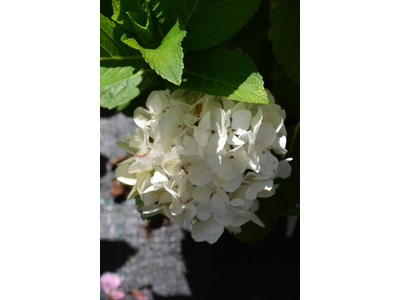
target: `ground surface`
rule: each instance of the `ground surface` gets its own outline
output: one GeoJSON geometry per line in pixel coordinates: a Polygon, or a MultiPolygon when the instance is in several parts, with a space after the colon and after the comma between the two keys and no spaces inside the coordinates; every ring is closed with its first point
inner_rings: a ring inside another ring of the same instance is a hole
{"type": "MultiPolygon", "coordinates": [[[[151,231],[143,229],[144,224],[136,210],[133,202],[114,198],[110,192],[112,185],[113,172],[109,162],[125,152],[114,144],[135,129],[132,119],[118,113],[112,113],[102,110],[100,123],[101,127],[101,175],[100,182],[101,198],[100,202],[101,220],[101,273],[109,271],[118,273],[122,279],[121,289],[127,292],[133,289],[142,289],[152,299],[295,299],[299,299],[300,274],[299,255],[299,221],[291,238],[287,237],[287,219],[281,219],[270,235],[254,247],[249,247],[226,232],[215,245],[194,242],[186,231],[174,224],[153,224],[151,231]]],[[[133,299],[131,295],[125,299],[133,299]]],[[[101,299],[106,299],[102,293],[101,299]]]]}

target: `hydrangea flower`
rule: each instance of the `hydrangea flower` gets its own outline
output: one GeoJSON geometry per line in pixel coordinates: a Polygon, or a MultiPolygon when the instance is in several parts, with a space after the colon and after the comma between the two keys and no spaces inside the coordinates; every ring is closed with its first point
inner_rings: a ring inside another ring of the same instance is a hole
{"type": "Polygon", "coordinates": [[[139,106],[134,113],[134,120],[138,127],[125,141],[116,143],[126,150],[129,158],[118,165],[116,172],[116,179],[132,188],[129,198],[139,195],[144,204],[140,211],[147,217],[161,213],[177,224],[183,224],[190,229],[193,239],[198,242],[205,241],[211,244],[216,242],[226,229],[233,233],[240,233],[242,225],[250,221],[265,226],[256,214],[259,207],[259,199],[273,196],[278,185],[273,183],[277,177],[286,178],[291,174],[290,159],[278,160],[277,156],[286,155],[286,144],[285,111],[275,103],[273,95],[267,90],[270,105],[260,105],[235,101],[222,97],[218,97],[180,90],[174,92],[166,91],[152,91],[144,108],[139,106]]]}

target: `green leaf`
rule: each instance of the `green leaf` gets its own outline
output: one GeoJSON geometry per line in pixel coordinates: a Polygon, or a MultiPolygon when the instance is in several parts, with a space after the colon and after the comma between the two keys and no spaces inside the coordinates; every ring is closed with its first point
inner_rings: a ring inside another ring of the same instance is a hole
{"type": "Polygon", "coordinates": [[[271,63],[275,61],[275,57],[272,51],[272,44],[268,37],[268,29],[270,28],[269,17],[269,1],[263,1],[258,10],[245,26],[227,41],[226,45],[232,50],[238,48],[242,50],[242,52],[248,54],[253,61],[264,80],[264,85],[270,89],[272,83],[269,79],[272,67],[271,63]]]}
{"type": "Polygon", "coordinates": [[[185,67],[183,75],[182,83],[180,87],[182,89],[218,96],[225,96],[230,99],[247,102],[268,104],[268,100],[267,95],[264,89],[262,76],[257,71],[251,59],[245,54],[238,50],[231,51],[224,47],[219,47],[199,52],[188,52],[185,58],[185,67]]]}
{"type": "Polygon", "coordinates": [[[132,49],[120,41],[121,37],[124,32],[113,22],[104,16],[100,14],[100,100],[101,106],[111,109],[117,106],[128,102],[135,97],[140,94],[141,89],[145,88],[146,77],[152,76],[150,70],[141,70],[144,62],[140,52],[132,49]]]}
{"type": "Polygon", "coordinates": [[[112,8],[112,1],[110,0],[100,0],[100,10],[101,14],[105,15],[107,17],[111,17],[112,13],[113,15],[112,8]]]}
{"type": "Polygon", "coordinates": [[[261,240],[270,233],[277,222],[279,218],[279,212],[277,200],[273,196],[265,199],[259,199],[260,207],[256,213],[263,223],[264,223],[265,227],[261,227],[253,222],[252,221],[248,222],[242,226],[242,232],[236,236],[240,239],[240,240],[252,246],[261,240]]]}
{"type": "Polygon", "coordinates": [[[257,10],[261,0],[250,0],[246,1],[240,0],[168,0],[168,5],[167,16],[163,25],[163,30],[168,30],[179,16],[187,29],[188,35],[184,42],[184,48],[195,50],[203,50],[219,44],[226,40],[238,31],[253,15],[257,10]]]}
{"type": "Polygon", "coordinates": [[[152,33],[153,29],[153,25],[151,16],[150,11],[148,7],[147,2],[145,2],[141,11],[137,12],[127,12],[127,14],[131,21],[139,38],[145,45],[150,47],[154,45],[154,38],[152,33]]]}
{"type": "Polygon", "coordinates": [[[162,24],[164,21],[166,16],[167,8],[167,0],[148,0],[148,3],[149,7],[152,12],[152,14],[157,22],[157,24],[162,24]]]}
{"type": "Polygon", "coordinates": [[[290,78],[296,83],[300,84],[300,0],[282,0],[278,1],[272,1],[270,9],[270,15],[271,27],[269,31],[269,37],[273,44],[273,51],[277,60],[283,63],[285,70],[290,78]]]}
{"type": "Polygon", "coordinates": [[[143,6],[144,0],[112,0],[113,12],[114,12],[112,18],[115,22],[119,24],[122,28],[128,31],[133,33],[135,32],[135,28],[132,22],[127,13],[127,12],[131,12],[142,13],[143,11],[142,4],[143,6]]]}
{"type": "Polygon", "coordinates": [[[175,24],[165,37],[158,48],[154,49],[146,48],[139,45],[135,39],[131,38],[129,39],[125,34],[122,38],[122,41],[133,48],[140,50],[145,60],[150,66],[153,69],[163,78],[177,85],[181,85],[183,64],[183,51],[181,45],[182,40],[186,36],[186,32],[180,20],[178,19],[175,24]]]}
{"type": "Polygon", "coordinates": [[[295,216],[300,214],[300,207],[292,209],[291,209],[286,212],[280,215],[283,217],[286,217],[295,216]]]}
{"type": "Polygon", "coordinates": [[[281,105],[285,110],[288,117],[293,117],[300,120],[300,86],[292,81],[286,74],[282,66],[275,63],[275,66],[270,76],[273,82],[271,86],[271,91],[274,96],[276,100],[277,104],[281,105]]]}
{"type": "Polygon", "coordinates": [[[146,102],[151,92],[155,90],[164,90],[165,88],[165,83],[168,82],[164,80],[154,72],[151,73],[155,75],[155,80],[151,82],[151,85],[146,88],[147,89],[143,91],[142,90],[140,95],[135,98],[134,101],[131,101],[125,104],[119,106],[115,109],[119,112],[121,112],[125,115],[129,117],[132,117],[134,112],[136,108],[140,106],[144,107],[146,106],[146,102]]]}

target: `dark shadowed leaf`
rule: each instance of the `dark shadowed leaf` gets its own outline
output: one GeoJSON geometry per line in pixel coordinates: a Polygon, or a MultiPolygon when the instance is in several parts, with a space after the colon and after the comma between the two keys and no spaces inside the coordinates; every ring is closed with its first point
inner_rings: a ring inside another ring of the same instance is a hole
{"type": "Polygon", "coordinates": [[[270,15],[271,27],[269,31],[269,37],[273,44],[273,51],[278,61],[283,63],[285,70],[290,78],[296,83],[300,84],[300,0],[273,0],[271,3],[271,10],[270,15]]]}
{"type": "Polygon", "coordinates": [[[173,25],[178,17],[181,19],[188,31],[188,35],[184,42],[184,49],[203,50],[219,44],[226,40],[238,31],[253,15],[257,10],[261,0],[250,0],[246,1],[240,0],[168,0],[167,15],[162,27],[165,32],[170,29],[173,25]]]}
{"type": "Polygon", "coordinates": [[[117,23],[124,29],[130,32],[134,33],[135,29],[133,24],[127,13],[128,12],[133,12],[142,14],[146,17],[142,7],[144,0],[112,0],[113,12],[112,19],[117,23]]]}

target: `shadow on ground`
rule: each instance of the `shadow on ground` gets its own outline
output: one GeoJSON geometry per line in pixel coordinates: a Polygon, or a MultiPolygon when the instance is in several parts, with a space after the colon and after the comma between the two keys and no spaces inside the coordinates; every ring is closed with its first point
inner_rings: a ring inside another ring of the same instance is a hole
{"type": "Polygon", "coordinates": [[[227,299],[270,299],[275,300],[300,298],[300,249],[299,220],[293,237],[288,239],[285,235],[286,219],[281,219],[270,235],[260,242],[253,248],[243,243],[226,231],[216,244],[210,245],[206,243],[195,243],[188,232],[182,242],[182,252],[187,270],[187,278],[193,297],[162,297],[155,295],[154,299],[208,299],[212,300],[227,299]]]}
{"type": "Polygon", "coordinates": [[[119,267],[123,266],[129,257],[137,253],[137,250],[133,248],[127,243],[123,241],[118,241],[100,240],[100,275],[106,272],[115,272],[119,267]]]}

